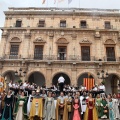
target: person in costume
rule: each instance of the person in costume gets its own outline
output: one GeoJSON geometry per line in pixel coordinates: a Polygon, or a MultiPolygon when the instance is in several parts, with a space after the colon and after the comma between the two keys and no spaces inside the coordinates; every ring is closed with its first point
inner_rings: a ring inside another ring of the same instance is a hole
{"type": "Polygon", "coordinates": [[[63,92],[61,92],[60,95],[57,100],[56,111],[56,120],[60,120],[60,119],[64,120],[68,120],[68,112],[67,105],[67,101],[66,97],[65,97],[63,92]]]}
{"type": "Polygon", "coordinates": [[[2,101],[1,92],[0,94],[0,119],[2,115],[2,101]]]}
{"type": "Polygon", "coordinates": [[[54,120],[55,118],[55,109],[54,98],[52,97],[52,93],[50,92],[48,92],[48,96],[45,98],[44,111],[43,120],[54,120]]]}
{"type": "Polygon", "coordinates": [[[87,92],[83,92],[83,95],[81,96],[80,97],[81,108],[81,112],[82,116],[81,116],[83,120],[83,118],[84,114],[86,110],[87,104],[86,103],[86,99],[87,101],[88,97],[86,93],[87,92]]]}
{"type": "Polygon", "coordinates": [[[114,93],[113,97],[112,101],[113,99],[113,105],[114,115],[115,119],[116,119],[120,118],[119,107],[118,109],[119,104],[118,100],[115,94],[114,93]]]}
{"type": "Polygon", "coordinates": [[[8,93],[5,97],[4,102],[5,100],[5,104],[2,116],[2,120],[13,120],[12,113],[12,108],[13,96],[12,96],[10,91],[8,91],[8,93]]]}
{"type": "Polygon", "coordinates": [[[22,91],[21,96],[19,96],[17,101],[15,105],[14,116],[15,114],[15,120],[26,120],[27,118],[27,98],[28,97],[24,96],[24,91],[23,93],[22,91]]]}
{"type": "Polygon", "coordinates": [[[81,120],[81,107],[80,100],[77,94],[76,94],[74,99],[73,102],[72,107],[72,111],[71,120],[81,120]]]}
{"type": "Polygon", "coordinates": [[[70,91],[66,97],[67,99],[67,103],[68,115],[68,119],[70,119],[71,115],[72,100],[71,94],[70,91]]]}
{"type": "Polygon", "coordinates": [[[108,106],[105,96],[102,98],[101,105],[101,118],[106,118],[104,119],[108,118],[108,106]]]}
{"type": "Polygon", "coordinates": [[[43,99],[40,95],[40,89],[38,86],[36,93],[36,94],[33,99],[32,102],[30,112],[30,120],[42,120],[43,116],[43,99]]]}
{"type": "Polygon", "coordinates": [[[35,91],[32,91],[32,95],[30,95],[28,100],[27,107],[27,113],[29,116],[30,112],[32,101],[35,95],[35,91]]]}
{"type": "Polygon", "coordinates": [[[95,104],[95,100],[96,99],[92,98],[92,94],[90,92],[89,97],[86,101],[87,105],[86,111],[84,115],[84,120],[98,120],[97,110],[96,109],[95,104]]]}
{"type": "Polygon", "coordinates": [[[108,95],[108,103],[109,115],[109,120],[114,120],[115,117],[114,116],[113,103],[111,96],[112,95],[108,95]]]}
{"type": "Polygon", "coordinates": [[[96,105],[97,112],[98,116],[98,118],[101,118],[102,117],[101,112],[102,114],[101,107],[101,103],[102,99],[100,98],[100,94],[97,94],[96,102],[95,106],[96,105]]]}

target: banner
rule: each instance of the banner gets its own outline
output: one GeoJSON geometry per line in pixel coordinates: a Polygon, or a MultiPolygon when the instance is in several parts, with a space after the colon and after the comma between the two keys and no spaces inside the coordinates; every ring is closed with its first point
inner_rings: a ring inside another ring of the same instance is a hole
{"type": "Polygon", "coordinates": [[[43,0],[42,3],[43,4],[45,4],[46,0],[43,0]]]}
{"type": "Polygon", "coordinates": [[[2,77],[0,77],[0,92],[3,92],[4,88],[4,78],[2,77]]]}
{"type": "Polygon", "coordinates": [[[65,0],[58,0],[58,2],[63,2],[65,0]]]}
{"type": "Polygon", "coordinates": [[[84,78],[84,83],[83,81],[85,88],[86,86],[87,90],[90,90],[94,87],[95,83],[94,79],[92,78],[84,78]]]}

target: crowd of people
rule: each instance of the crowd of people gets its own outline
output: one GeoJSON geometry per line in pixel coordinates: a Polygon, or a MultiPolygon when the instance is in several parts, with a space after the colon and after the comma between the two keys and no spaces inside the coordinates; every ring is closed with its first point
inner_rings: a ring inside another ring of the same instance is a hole
{"type": "Polygon", "coordinates": [[[106,119],[112,120],[119,119],[120,117],[119,108],[120,100],[115,96],[117,95],[113,94],[106,95],[105,92],[105,86],[102,84],[98,85],[95,85],[92,89],[88,91],[84,85],[79,86],[81,87],[76,87],[64,84],[65,79],[61,76],[58,80],[58,86],[54,85],[48,88],[47,88],[45,84],[44,86],[40,87],[35,84],[31,84],[26,81],[23,83],[12,83],[12,80],[9,84],[9,90],[8,92],[4,91],[0,94],[0,112],[1,120],[91,120],[106,119]]]}

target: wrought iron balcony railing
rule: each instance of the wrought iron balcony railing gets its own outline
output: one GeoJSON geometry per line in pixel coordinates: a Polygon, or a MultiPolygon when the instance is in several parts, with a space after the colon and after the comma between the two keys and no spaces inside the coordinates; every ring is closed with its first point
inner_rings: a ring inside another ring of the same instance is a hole
{"type": "MultiPolygon", "coordinates": [[[[39,60],[43,61],[47,60],[56,61],[82,61],[80,62],[85,61],[99,61],[99,59],[94,56],[85,56],[73,55],[65,56],[51,55],[43,55],[35,56],[37,55],[33,56],[35,55],[29,55],[28,58],[25,59],[32,60],[39,60]]],[[[22,56],[20,55],[4,55],[4,56],[0,58],[5,59],[10,59],[8,60],[17,59],[22,59],[22,56]]],[[[111,62],[114,61],[112,62],[116,61],[120,61],[120,57],[115,57],[117,58],[113,57],[108,57],[106,56],[102,58],[101,61],[106,61],[110,62],[109,61],[111,62]]]]}

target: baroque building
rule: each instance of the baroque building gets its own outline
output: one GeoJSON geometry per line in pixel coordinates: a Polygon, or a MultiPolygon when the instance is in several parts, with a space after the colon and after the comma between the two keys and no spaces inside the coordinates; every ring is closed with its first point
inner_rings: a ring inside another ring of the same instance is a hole
{"type": "Polygon", "coordinates": [[[11,80],[15,82],[21,79],[24,81],[34,82],[39,85],[42,85],[46,83],[47,86],[51,86],[51,84],[57,84],[57,80],[60,75],[63,75],[66,80],[66,84],[69,84],[77,86],[83,84],[84,78],[92,78],[95,80],[95,84],[99,84],[104,78],[107,93],[119,93],[120,77],[120,10],[116,10],[112,9],[111,10],[99,9],[82,9],[74,8],[76,9],[60,8],[36,8],[32,7],[30,8],[9,8],[9,10],[4,12],[5,16],[5,22],[4,27],[1,27],[2,33],[1,43],[0,48],[0,73],[4,76],[7,83],[11,80]],[[18,73],[18,76],[14,75],[18,73]]]}

